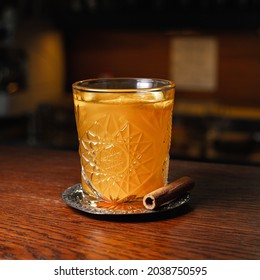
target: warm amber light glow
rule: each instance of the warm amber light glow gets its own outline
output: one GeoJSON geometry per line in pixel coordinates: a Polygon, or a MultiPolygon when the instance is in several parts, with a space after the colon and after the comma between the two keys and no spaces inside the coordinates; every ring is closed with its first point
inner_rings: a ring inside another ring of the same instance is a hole
{"type": "Polygon", "coordinates": [[[6,88],[8,93],[12,93],[10,94],[16,93],[19,89],[19,87],[17,83],[15,82],[10,82],[7,86],[6,88]]]}

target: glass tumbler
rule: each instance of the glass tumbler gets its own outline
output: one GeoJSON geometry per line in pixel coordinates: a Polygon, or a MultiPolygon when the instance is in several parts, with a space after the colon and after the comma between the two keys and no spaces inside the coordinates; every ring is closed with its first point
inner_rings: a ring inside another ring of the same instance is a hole
{"type": "Polygon", "coordinates": [[[143,196],[167,183],[169,163],[169,152],[171,141],[172,113],[174,100],[175,86],[171,81],[161,79],[129,78],[103,78],[78,81],[73,84],[73,93],[75,114],[79,144],[79,151],[81,166],[81,182],[86,201],[94,207],[100,207],[115,210],[130,210],[143,208],[142,201],[143,196]]]}

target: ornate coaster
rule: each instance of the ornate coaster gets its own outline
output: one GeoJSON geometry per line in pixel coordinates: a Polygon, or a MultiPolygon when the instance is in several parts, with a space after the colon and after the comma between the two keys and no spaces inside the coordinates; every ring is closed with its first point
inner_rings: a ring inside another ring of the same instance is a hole
{"type": "Polygon", "coordinates": [[[76,209],[89,213],[93,214],[106,215],[121,215],[144,214],[149,214],[167,211],[181,206],[187,203],[190,199],[190,195],[188,192],[179,198],[168,203],[163,205],[155,210],[149,210],[144,207],[141,201],[133,202],[133,207],[127,207],[127,209],[118,209],[101,207],[102,203],[94,200],[93,196],[84,193],[80,183],[70,187],[63,192],[62,197],[63,201],[68,205],[76,209]]]}

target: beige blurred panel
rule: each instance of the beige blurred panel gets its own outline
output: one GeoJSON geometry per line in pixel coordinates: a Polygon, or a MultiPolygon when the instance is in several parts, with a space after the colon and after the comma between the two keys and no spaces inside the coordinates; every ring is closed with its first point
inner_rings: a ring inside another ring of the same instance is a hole
{"type": "Polygon", "coordinates": [[[213,37],[192,37],[180,37],[172,38],[170,44],[170,78],[176,83],[176,87],[180,90],[191,91],[198,91],[213,92],[217,90],[218,84],[218,79],[217,75],[218,71],[218,40],[213,37]]]}

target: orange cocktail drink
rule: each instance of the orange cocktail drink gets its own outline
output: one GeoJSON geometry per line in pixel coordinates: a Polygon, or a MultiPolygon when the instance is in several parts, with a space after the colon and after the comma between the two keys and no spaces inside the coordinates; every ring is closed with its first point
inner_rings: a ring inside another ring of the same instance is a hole
{"type": "Polygon", "coordinates": [[[171,142],[172,113],[174,97],[174,86],[171,82],[163,80],[121,78],[116,79],[106,79],[88,80],[76,83],[73,86],[75,113],[78,133],[81,168],[82,186],[85,193],[99,201],[107,203],[129,202],[140,199],[149,192],[167,183],[169,159],[169,150],[171,142]]]}

